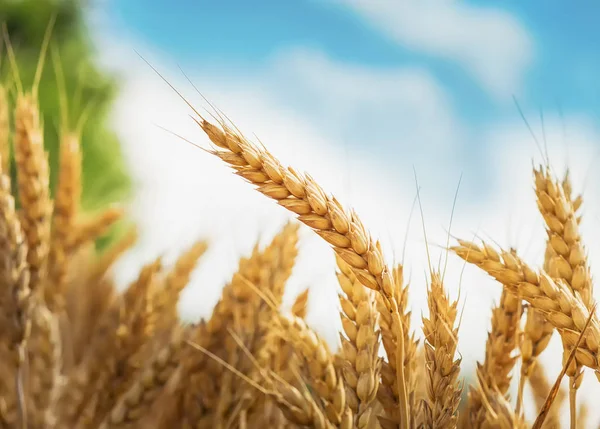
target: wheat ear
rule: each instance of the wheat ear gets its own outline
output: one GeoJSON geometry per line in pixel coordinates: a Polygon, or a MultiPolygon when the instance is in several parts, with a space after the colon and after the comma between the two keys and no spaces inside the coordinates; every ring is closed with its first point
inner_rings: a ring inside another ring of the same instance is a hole
{"type": "MultiPolygon", "coordinates": [[[[26,368],[27,343],[30,336],[32,307],[33,303],[29,287],[29,272],[26,260],[27,249],[24,235],[15,210],[15,202],[11,192],[10,178],[2,172],[0,176],[0,251],[3,256],[3,262],[0,266],[0,278],[3,286],[0,300],[2,311],[2,326],[7,328],[1,335],[8,337],[2,339],[9,347],[11,358],[7,359],[7,364],[14,372],[14,380],[5,383],[11,387],[4,397],[6,408],[3,413],[7,423],[16,426],[19,418],[17,406],[21,408],[21,419],[25,418],[24,381],[24,375],[26,368]]],[[[26,426],[26,421],[21,423],[26,426]]]]}
{"type": "MultiPolygon", "coordinates": [[[[517,359],[514,352],[518,345],[519,323],[521,318],[522,306],[520,299],[507,290],[503,290],[501,295],[500,302],[492,311],[491,327],[486,344],[485,353],[485,358],[482,364],[478,363],[478,368],[480,375],[479,382],[494,390],[501,395],[506,395],[511,381],[511,373],[517,359]]],[[[482,426],[485,420],[486,411],[483,405],[483,400],[480,396],[482,389],[470,389],[468,401],[468,411],[470,415],[470,421],[473,428],[478,428],[482,426]]]]}
{"type": "Polygon", "coordinates": [[[140,420],[147,414],[166,384],[174,373],[178,366],[179,353],[182,345],[183,337],[183,330],[177,326],[171,334],[170,341],[155,353],[147,366],[136,379],[132,386],[122,395],[100,426],[101,429],[107,429],[128,428],[140,420]]]}
{"type": "Polygon", "coordinates": [[[45,279],[50,238],[50,224],[52,209],[49,191],[49,171],[47,155],[44,150],[43,131],[40,121],[38,106],[31,94],[17,96],[15,116],[15,132],[14,145],[18,184],[19,198],[23,210],[22,225],[27,239],[28,247],[27,258],[31,271],[30,286],[33,293],[37,292],[45,279]]]}
{"type": "Polygon", "coordinates": [[[355,426],[360,429],[369,427],[374,417],[372,403],[376,398],[379,385],[379,379],[381,360],[378,355],[380,338],[377,326],[377,311],[374,297],[371,291],[361,285],[349,265],[337,256],[337,265],[339,269],[337,276],[342,291],[339,295],[339,300],[342,310],[340,314],[345,335],[340,335],[342,346],[340,352],[340,364],[346,387],[346,399],[355,416],[355,426]]]}
{"type": "Polygon", "coordinates": [[[28,343],[29,359],[29,389],[30,403],[28,421],[31,428],[43,428],[52,427],[55,423],[56,402],[58,398],[60,384],[61,358],[61,346],[58,319],[42,303],[36,303],[32,310],[31,336],[28,343]]]}
{"type": "MultiPolygon", "coordinates": [[[[519,295],[535,309],[541,312],[560,334],[565,348],[574,347],[583,329],[590,314],[581,297],[561,281],[555,281],[544,272],[538,274],[517,257],[506,251],[500,252],[501,260],[497,261],[491,258],[484,247],[480,247],[474,243],[460,240],[459,245],[451,249],[464,260],[477,266],[501,283],[512,292],[519,295]]],[[[596,371],[596,375],[600,377],[600,368],[598,362],[598,353],[600,342],[600,324],[595,314],[584,336],[583,341],[575,353],[575,361],[596,371]]]]}
{"type": "Polygon", "coordinates": [[[481,372],[483,368],[477,368],[478,391],[478,395],[481,399],[484,410],[483,417],[480,427],[484,429],[525,429],[527,426],[522,416],[514,412],[505,395],[498,391],[495,386],[490,386],[485,380],[485,375],[481,372]]]}
{"type": "MultiPolygon", "coordinates": [[[[297,254],[298,228],[298,223],[287,223],[260,255],[260,262],[254,265],[255,272],[250,276],[231,283],[237,284],[242,297],[248,295],[240,301],[236,307],[240,310],[233,313],[233,320],[232,327],[249,355],[257,357],[258,366],[265,367],[271,362],[271,356],[277,352],[277,344],[272,341],[273,337],[269,335],[272,328],[272,324],[282,300],[286,282],[291,274],[297,254]]],[[[256,395],[247,389],[247,385],[243,384],[238,387],[235,378],[232,386],[234,390],[233,401],[239,404],[239,418],[255,418],[262,408],[259,401],[255,404],[256,395]]],[[[237,368],[255,378],[254,365],[245,352],[241,354],[239,344],[226,341],[230,362],[238,361],[237,368]]],[[[234,418],[232,413],[227,420],[234,418]]]]}
{"type": "Polygon", "coordinates": [[[196,267],[199,260],[206,251],[207,247],[207,242],[203,240],[195,243],[179,257],[172,268],[167,275],[163,287],[157,288],[156,305],[155,313],[159,315],[160,319],[160,329],[168,329],[177,323],[178,317],[177,306],[181,292],[189,282],[192,272],[196,267]]]}
{"type": "MultiPolygon", "coordinates": [[[[566,194],[571,192],[570,183],[567,176],[565,182],[567,186],[562,185],[553,179],[548,168],[540,168],[534,171],[538,206],[547,226],[548,242],[552,249],[554,254],[549,263],[549,274],[554,277],[563,279],[573,291],[577,292],[588,309],[594,306],[592,283],[585,250],[582,244],[574,205],[566,194]]],[[[567,374],[570,378],[570,397],[571,427],[576,427],[576,393],[583,379],[583,372],[575,361],[567,370],[567,374]]],[[[567,359],[570,350],[564,346],[563,361],[567,359]]]]}
{"type": "Polygon", "coordinates": [[[459,405],[462,388],[457,381],[460,370],[460,359],[455,359],[458,337],[458,329],[455,325],[457,313],[457,301],[451,302],[448,298],[442,282],[441,276],[437,273],[432,273],[428,295],[429,318],[423,318],[423,331],[425,339],[425,354],[428,376],[428,397],[424,404],[424,418],[426,427],[435,428],[457,428],[457,410],[459,405]]]}
{"type": "Polygon", "coordinates": [[[86,243],[94,241],[103,235],[117,222],[123,217],[124,213],[123,207],[114,206],[106,209],[91,219],[79,220],[74,226],[73,231],[67,243],[67,248],[69,252],[73,252],[86,243]]]}
{"type": "MultiPolygon", "coordinates": [[[[385,264],[380,245],[374,242],[357,215],[353,213],[349,214],[334,197],[328,196],[322,188],[309,176],[298,173],[290,167],[285,169],[278,160],[266,150],[255,145],[223,123],[218,127],[201,118],[197,122],[217,148],[211,152],[231,166],[237,174],[256,186],[259,192],[277,201],[279,205],[296,214],[299,220],[308,226],[333,247],[334,251],[353,268],[356,276],[363,285],[379,292],[386,312],[392,316],[393,334],[398,337],[394,343],[398,345],[396,369],[404,365],[403,353],[402,322],[395,294],[394,279],[390,270],[385,264]]],[[[408,428],[409,416],[409,402],[404,371],[397,371],[394,375],[397,381],[400,403],[399,425],[403,429],[408,428]]]]}
{"type": "Polygon", "coordinates": [[[346,391],[345,384],[341,375],[336,369],[333,356],[324,340],[308,327],[302,319],[279,317],[281,333],[293,346],[296,353],[301,359],[300,368],[304,370],[306,381],[315,393],[315,400],[320,403],[327,419],[336,427],[342,428],[353,427],[353,414],[346,399],[346,391]]]}
{"type": "Polygon", "coordinates": [[[79,136],[75,133],[66,133],[61,136],[58,185],[55,194],[55,199],[49,256],[49,268],[48,285],[45,291],[46,301],[51,310],[58,313],[63,311],[65,304],[65,298],[66,276],[70,259],[72,254],[68,252],[66,246],[71,236],[76,217],[78,213],[81,193],[81,154],[79,142],[79,136]]]}

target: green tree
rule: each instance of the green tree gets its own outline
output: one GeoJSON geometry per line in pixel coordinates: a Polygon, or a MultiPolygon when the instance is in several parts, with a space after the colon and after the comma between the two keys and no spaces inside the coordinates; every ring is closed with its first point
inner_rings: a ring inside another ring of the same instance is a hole
{"type": "MultiPolygon", "coordinates": [[[[70,125],[74,126],[86,109],[86,119],[81,140],[83,159],[83,181],[82,208],[87,211],[93,211],[113,202],[122,201],[127,195],[130,185],[118,139],[107,123],[108,114],[117,89],[115,80],[99,69],[95,61],[95,55],[84,17],[86,2],[82,0],[0,0],[0,22],[5,24],[16,54],[21,79],[26,89],[32,84],[45,32],[51,19],[55,18],[50,48],[59,53],[59,64],[63,71],[68,101],[68,114],[70,125]]],[[[52,61],[48,57],[39,88],[39,105],[45,128],[45,145],[49,155],[51,171],[51,189],[54,189],[58,170],[57,166],[61,117],[56,73],[52,61]]],[[[12,76],[8,61],[3,61],[0,71],[2,82],[11,82],[12,76]]]]}

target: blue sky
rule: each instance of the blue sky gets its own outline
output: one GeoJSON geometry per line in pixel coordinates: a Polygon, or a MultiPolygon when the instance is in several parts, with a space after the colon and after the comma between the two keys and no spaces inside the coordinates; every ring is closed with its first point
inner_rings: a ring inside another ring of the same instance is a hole
{"type": "MultiPolygon", "coordinates": [[[[130,0],[111,2],[111,13],[120,25],[163,50],[184,67],[227,68],[244,68],[250,71],[259,68],[275,54],[290,47],[301,46],[317,49],[338,60],[383,68],[411,65],[427,67],[450,90],[459,113],[469,121],[487,121],[518,115],[513,103],[499,102],[488,95],[457,62],[432,55],[395,42],[342,2],[320,0],[308,1],[191,1],[130,0]]],[[[581,111],[597,117],[600,113],[600,56],[597,46],[600,41],[600,26],[596,25],[600,12],[600,4],[592,1],[568,2],[557,0],[518,1],[512,0],[490,6],[490,2],[465,2],[475,8],[508,12],[527,32],[533,45],[533,53],[524,73],[521,87],[513,93],[525,107],[547,111],[568,110],[581,111]]]]}

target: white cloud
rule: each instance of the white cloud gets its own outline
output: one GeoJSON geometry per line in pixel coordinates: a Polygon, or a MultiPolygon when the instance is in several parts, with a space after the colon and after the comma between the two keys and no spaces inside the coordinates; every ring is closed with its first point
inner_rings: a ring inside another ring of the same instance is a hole
{"type": "Polygon", "coordinates": [[[464,2],[452,0],[336,0],[355,11],[362,16],[374,27],[379,29],[398,43],[411,49],[435,56],[456,61],[478,80],[492,95],[505,99],[518,90],[525,71],[531,59],[533,51],[532,40],[526,31],[516,18],[501,9],[470,5],[464,2]]]}
{"type": "MultiPolygon", "coordinates": [[[[454,116],[443,88],[426,71],[412,69],[378,70],[335,62],[322,54],[309,51],[295,51],[274,59],[259,76],[227,75],[213,76],[190,72],[193,82],[251,137],[254,132],[277,157],[301,170],[306,170],[344,202],[356,208],[368,228],[383,241],[388,255],[400,258],[406,226],[415,191],[412,166],[416,164],[430,243],[444,245],[454,191],[461,171],[465,173],[452,232],[468,239],[475,231],[499,241],[504,246],[518,244],[528,260],[536,263],[544,234],[534,201],[531,182],[531,159],[537,152],[524,125],[500,124],[481,137],[483,158],[472,159],[462,156],[461,143],[468,130],[454,116]],[[476,184],[486,184],[484,194],[476,194],[476,184]],[[391,135],[397,146],[386,145],[391,135]],[[343,149],[349,140],[352,150],[343,149]]],[[[126,154],[139,187],[132,210],[141,227],[143,242],[121,262],[120,280],[124,283],[142,264],[165,252],[172,256],[197,237],[209,237],[211,248],[183,298],[182,311],[188,318],[209,314],[223,286],[235,269],[238,257],[249,252],[257,239],[266,242],[290,216],[236,177],[217,159],[154,127],[156,122],[207,147],[207,139],[188,117],[189,109],[152,71],[125,46],[125,56],[108,41],[104,49],[111,64],[122,72],[125,80],[115,113],[116,127],[124,142],[126,154]]],[[[298,263],[288,288],[288,300],[307,285],[311,287],[309,322],[331,342],[337,341],[336,287],[331,251],[315,234],[303,229],[298,263]]],[[[499,295],[500,287],[472,266],[467,268],[461,278],[462,262],[450,256],[445,282],[453,297],[461,291],[461,304],[466,303],[461,325],[459,350],[464,358],[464,374],[471,370],[474,360],[482,357],[492,303],[499,295]]],[[[417,212],[407,239],[406,270],[411,276],[412,307],[416,327],[425,308],[425,273],[428,264],[417,212]]],[[[600,132],[593,124],[569,117],[570,165],[588,166],[600,132]]],[[[584,232],[592,257],[600,257],[597,235],[598,201],[591,195],[586,201],[584,232]]],[[[564,161],[560,121],[549,118],[545,128],[552,160],[564,161]]],[[[149,57],[199,107],[202,101],[168,63],[168,58],[149,57]]],[[[573,170],[576,190],[583,184],[584,169],[573,170]]],[[[432,244],[433,264],[437,266],[441,251],[432,244]]]]}

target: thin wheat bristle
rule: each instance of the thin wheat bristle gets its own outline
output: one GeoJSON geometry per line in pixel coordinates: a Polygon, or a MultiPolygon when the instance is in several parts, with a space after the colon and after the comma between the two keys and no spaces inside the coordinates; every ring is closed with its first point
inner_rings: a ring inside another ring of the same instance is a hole
{"type": "Polygon", "coordinates": [[[458,339],[458,329],[455,325],[457,314],[457,301],[451,302],[447,296],[440,275],[436,273],[432,273],[428,295],[429,318],[423,318],[423,332],[425,339],[425,354],[428,377],[428,399],[423,403],[425,427],[457,428],[457,414],[462,388],[459,384],[458,377],[460,370],[460,359],[455,359],[458,339]]]}

